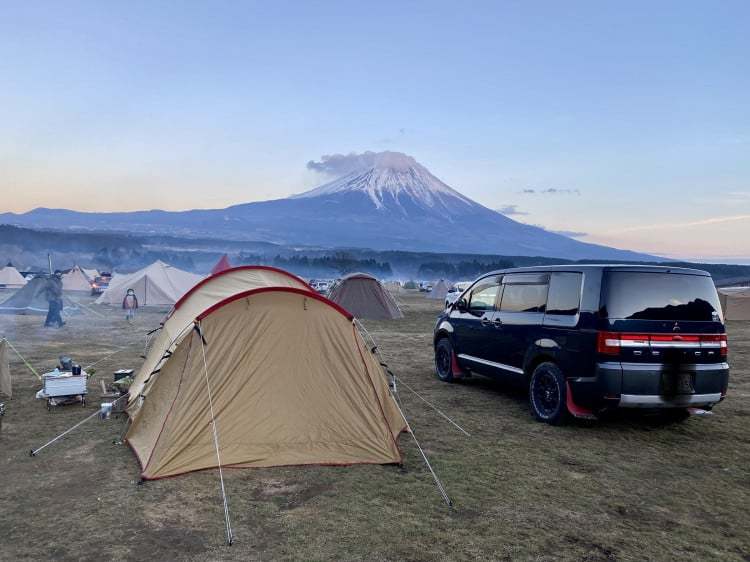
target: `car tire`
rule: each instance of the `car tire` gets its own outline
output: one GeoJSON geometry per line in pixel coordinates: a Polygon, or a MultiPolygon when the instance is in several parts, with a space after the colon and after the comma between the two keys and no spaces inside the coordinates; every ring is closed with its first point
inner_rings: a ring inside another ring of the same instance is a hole
{"type": "Polygon", "coordinates": [[[570,415],[567,408],[567,387],[565,378],[561,370],[554,362],[543,362],[534,369],[529,382],[529,400],[532,412],[536,419],[551,425],[562,425],[569,421],[570,415]]]}
{"type": "Polygon", "coordinates": [[[447,337],[443,337],[437,341],[435,348],[435,373],[438,379],[444,382],[453,382],[454,380],[452,368],[453,356],[453,349],[450,341],[447,337]]]}

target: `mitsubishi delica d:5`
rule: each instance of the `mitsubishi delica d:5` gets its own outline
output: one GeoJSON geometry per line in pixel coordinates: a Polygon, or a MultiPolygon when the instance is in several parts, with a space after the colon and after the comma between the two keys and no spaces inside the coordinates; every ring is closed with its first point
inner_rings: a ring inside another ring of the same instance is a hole
{"type": "Polygon", "coordinates": [[[531,412],[541,421],[559,425],[571,416],[590,418],[612,408],[641,408],[664,409],[665,414],[684,418],[689,407],[711,408],[726,397],[729,373],[726,333],[717,291],[708,272],[683,268],[622,265],[584,265],[519,268],[492,272],[479,277],[439,318],[434,329],[435,372],[442,381],[450,382],[473,373],[515,379],[528,387],[531,412]]]}

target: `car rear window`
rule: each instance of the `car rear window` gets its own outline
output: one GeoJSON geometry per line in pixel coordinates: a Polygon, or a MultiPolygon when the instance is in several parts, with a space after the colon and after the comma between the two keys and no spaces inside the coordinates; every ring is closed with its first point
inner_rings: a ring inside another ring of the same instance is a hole
{"type": "Polygon", "coordinates": [[[603,302],[604,306],[603,315],[612,319],[695,321],[721,321],[721,309],[716,290],[711,278],[707,276],[667,273],[631,272],[610,271],[605,275],[603,302]]]}

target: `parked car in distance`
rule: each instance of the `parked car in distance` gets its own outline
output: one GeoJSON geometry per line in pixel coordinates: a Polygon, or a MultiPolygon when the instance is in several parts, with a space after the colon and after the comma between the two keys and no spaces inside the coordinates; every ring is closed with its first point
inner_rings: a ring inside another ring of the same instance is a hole
{"type": "Polygon", "coordinates": [[[460,296],[464,291],[472,285],[472,281],[463,281],[454,283],[448,291],[445,300],[445,307],[447,308],[455,302],[460,296]]]}
{"type": "Polygon", "coordinates": [[[419,285],[419,291],[422,292],[426,292],[428,293],[432,291],[433,287],[431,283],[427,282],[420,282],[419,285]]]}
{"type": "Polygon", "coordinates": [[[612,408],[655,408],[674,418],[686,417],[689,406],[709,409],[725,398],[729,379],[726,332],[717,292],[709,273],[693,269],[651,266],[614,265],[580,265],[519,268],[492,272],[480,277],[452,306],[439,316],[434,332],[435,361],[437,378],[449,382],[469,373],[514,379],[528,387],[531,410],[538,420],[554,424],[564,423],[570,416],[591,417],[612,408]]]}
{"type": "Polygon", "coordinates": [[[108,287],[111,280],[111,274],[107,273],[103,273],[100,275],[95,277],[91,285],[91,296],[97,296],[103,293],[108,287]]]}

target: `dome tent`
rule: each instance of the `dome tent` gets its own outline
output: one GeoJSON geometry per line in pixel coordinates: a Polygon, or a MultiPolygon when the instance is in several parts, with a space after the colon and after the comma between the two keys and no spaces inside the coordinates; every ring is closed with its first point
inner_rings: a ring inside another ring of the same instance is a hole
{"type": "Polygon", "coordinates": [[[306,290],[311,290],[309,286],[299,278],[283,270],[267,266],[243,266],[229,269],[208,277],[196,284],[177,301],[162,323],[154,338],[144,362],[136,374],[131,388],[136,397],[145,381],[173,351],[175,347],[191,327],[196,316],[205,310],[231,296],[247,290],[264,287],[291,287],[306,290]]]}
{"type": "Polygon", "coordinates": [[[203,278],[199,275],[178,269],[161,261],[157,261],[152,264],[134,273],[125,275],[117,275],[113,277],[108,287],[94,303],[99,304],[104,304],[120,306],[128,289],[134,289],[140,306],[159,306],[172,305],[176,302],[192,287],[203,278]]]}
{"type": "Polygon", "coordinates": [[[11,288],[19,288],[24,286],[27,282],[26,280],[10,262],[8,265],[0,269],[0,287],[11,288]]]}
{"type": "Polygon", "coordinates": [[[354,273],[343,278],[334,286],[329,295],[331,300],[350,312],[357,318],[372,319],[378,320],[403,318],[403,315],[393,297],[380,283],[376,278],[365,273],[354,273]]]}
{"type": "Polygon", "coordinates": [[[157,373],[150,376],[137,395],[129,396],[139,407],[128,409],[132,422],[126,438],[140,462],[144,479],[155,479],[218,466],[211,428],[212,420],[217,431],[223,467],[261,467],[316,464],[401,463],[401,453],[395,440],[406,425],[391,394],[378,360],[367,348],[349,313],[312,290],[294,287],[260,287],[232,295],[195,316],[196,327],[184,335],[157,373]]]}

